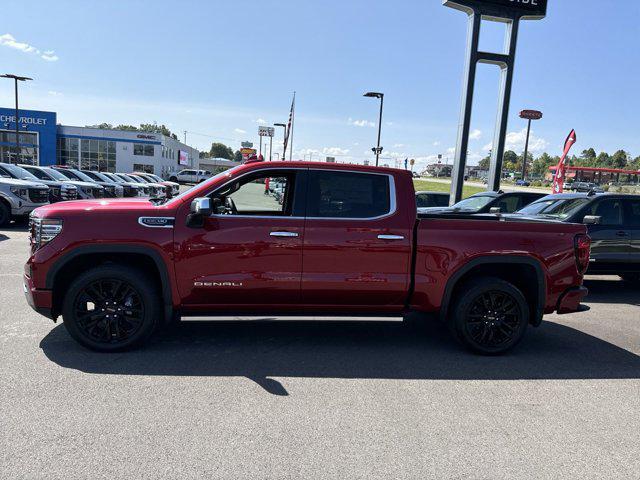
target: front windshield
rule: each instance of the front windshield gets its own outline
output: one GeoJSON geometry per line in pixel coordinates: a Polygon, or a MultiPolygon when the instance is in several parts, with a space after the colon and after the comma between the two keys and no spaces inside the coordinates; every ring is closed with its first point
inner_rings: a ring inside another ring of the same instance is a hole
{"type": "Polygon", "coordinates": [[[554,218],[561,220],[567,219],[588,203],[591,200],[587,198],[574,198],[572,199],[552,199],[536,202],[520,210],[518,213],[528,215],[537,215],[554,218]],[[544,204],[540,208],[540,204],[544,204]]]}
{"type": "Polygon", "coordinates": [[[1,164],[2,168],[8,171],[8,175],[2,175],[7,176],[23,180],[38,181],[38,178],[26,170],[21,167],[11,164],[1,164]]]}
{"type": "Polygon", "coordinates": [[[85,172],[81,172],[93,180],[104,182],[109,182],[109,183],[113,182],[101,173],[99,172],[87,171],[85,172]]]}
{"type": "Polygon", "coordinates": [[[493,196],[476,196],[470,197],[459,202],[455,204],[452,208],[458,210],[465,211],[474,212],[478,211],[487,205],[496,198],[493,196]]]}
{"type": "Polygon", "coordinates": [[[136,183],[142,183],[134,178],[122,173],[115,174],[118,176],[122,179],[129,182],[136,183]]]}
{"type": "Polygon", "coordinates": [[[101,174],[111,181],[113,181],[117,183],[123,183],[123,180],[115,175],[115,174],[104,172],[101,174]]]}
{"type": "Polygon", "coordinates": [[[73,173],[79,180],[87,182],[93,182],[94,180],[83,172],[77,170],[73,170],[73,171],[69,173],[73,173]]]}
{"type": "Polygon", "coordinates": [[[65,180],[73,179],[62,174],[57,170],[47,168],[42,170],[48,175],[56,180],[67,181],[65,180]]]}

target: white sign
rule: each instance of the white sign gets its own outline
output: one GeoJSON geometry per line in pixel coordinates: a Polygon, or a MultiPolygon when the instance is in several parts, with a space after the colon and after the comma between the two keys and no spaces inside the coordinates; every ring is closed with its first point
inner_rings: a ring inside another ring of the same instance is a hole
{"type": "Polygon", "coordinates": [[[260,126],[259,125],[259,130],[258,132],[259,136],[264,137],[274,137],[275,130],[274,127],[260,126]]]}

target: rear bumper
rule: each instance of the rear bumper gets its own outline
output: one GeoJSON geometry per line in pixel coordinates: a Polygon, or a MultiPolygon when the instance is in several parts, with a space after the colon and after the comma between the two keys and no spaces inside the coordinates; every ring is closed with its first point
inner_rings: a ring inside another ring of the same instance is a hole
{"type": "Polygon", "coordinates": [[[53,319],[52,308],[52,290],[47,290],[37,289],[34,287],[32,279],[28,276],[24,274],[23,279],[23,290],[28,304],[38,313],[48,318],[53,319]]]}
{"type": "Polygon", "coordinates": [[[565,314],[585,311],[589,309],[588,307],[581,304],[582,300],[588,295],[588,288],[581,286],[569,289],[561,296],[558,302],[557,311],[558,314],[565,314]]]}

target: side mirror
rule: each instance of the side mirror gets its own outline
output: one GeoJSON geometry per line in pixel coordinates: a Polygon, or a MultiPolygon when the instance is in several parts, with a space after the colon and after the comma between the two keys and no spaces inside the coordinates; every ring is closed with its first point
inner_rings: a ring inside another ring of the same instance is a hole
{"type": "Polygon", "coordinates": [[[191,228],[200,228],[204,227],[204,219],[211,214],[211,203],[209,197],[203,197],[201,198],[197,198],[193,200],[190,206],[190,213],[187,217],[186,221],[186,225],[191,228]]]}
{"type": "Polygon", "coordinates": [[[192,201],[190,208],[191,213],[197,215],[203,216],[207,216],[211,215],[212,211],[211,202],[210,198],[206,197],[200,197],[202,198],[197,198],[192,201]]]}
{"type": "Polygon", "coordinates": [[[597,225],[601,224],[602,217],[600,216],[594,216],[586,215],[583,220],[583,224],[588,225],[597,225]]]}
{"type": "Polygon", "coordinates": [[[501,207],[491,207],[489,211],[490,214],[501,214],[502,212],[502,211],[501,207]]]}

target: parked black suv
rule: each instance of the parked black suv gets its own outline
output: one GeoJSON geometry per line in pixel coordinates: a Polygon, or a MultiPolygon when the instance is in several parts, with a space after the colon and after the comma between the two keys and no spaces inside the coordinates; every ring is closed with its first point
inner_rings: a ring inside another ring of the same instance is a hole
{"type": "Polygon", "coordinates": [[[627,281],[640,281],[640,195],[604,194],[584,193],[549,195],[520,210],[517,214],[531,218],[560,221],[570,223],[583,223],[587,225],[592,241],[590,265],[587,274],[611,274],[618,275],[627,281]]]}
{"type": "Polygon", "coordinates": [[[418,212],[424,214],[470,214],[501,213],[506,214],[513,213],[527,205],[547,195],[543,193],[527,192],[510,192],[506,193],[502,191],[497,192],[489,191],[479,193],[465,199],[450,207],[418,208],[418,212]]]}

